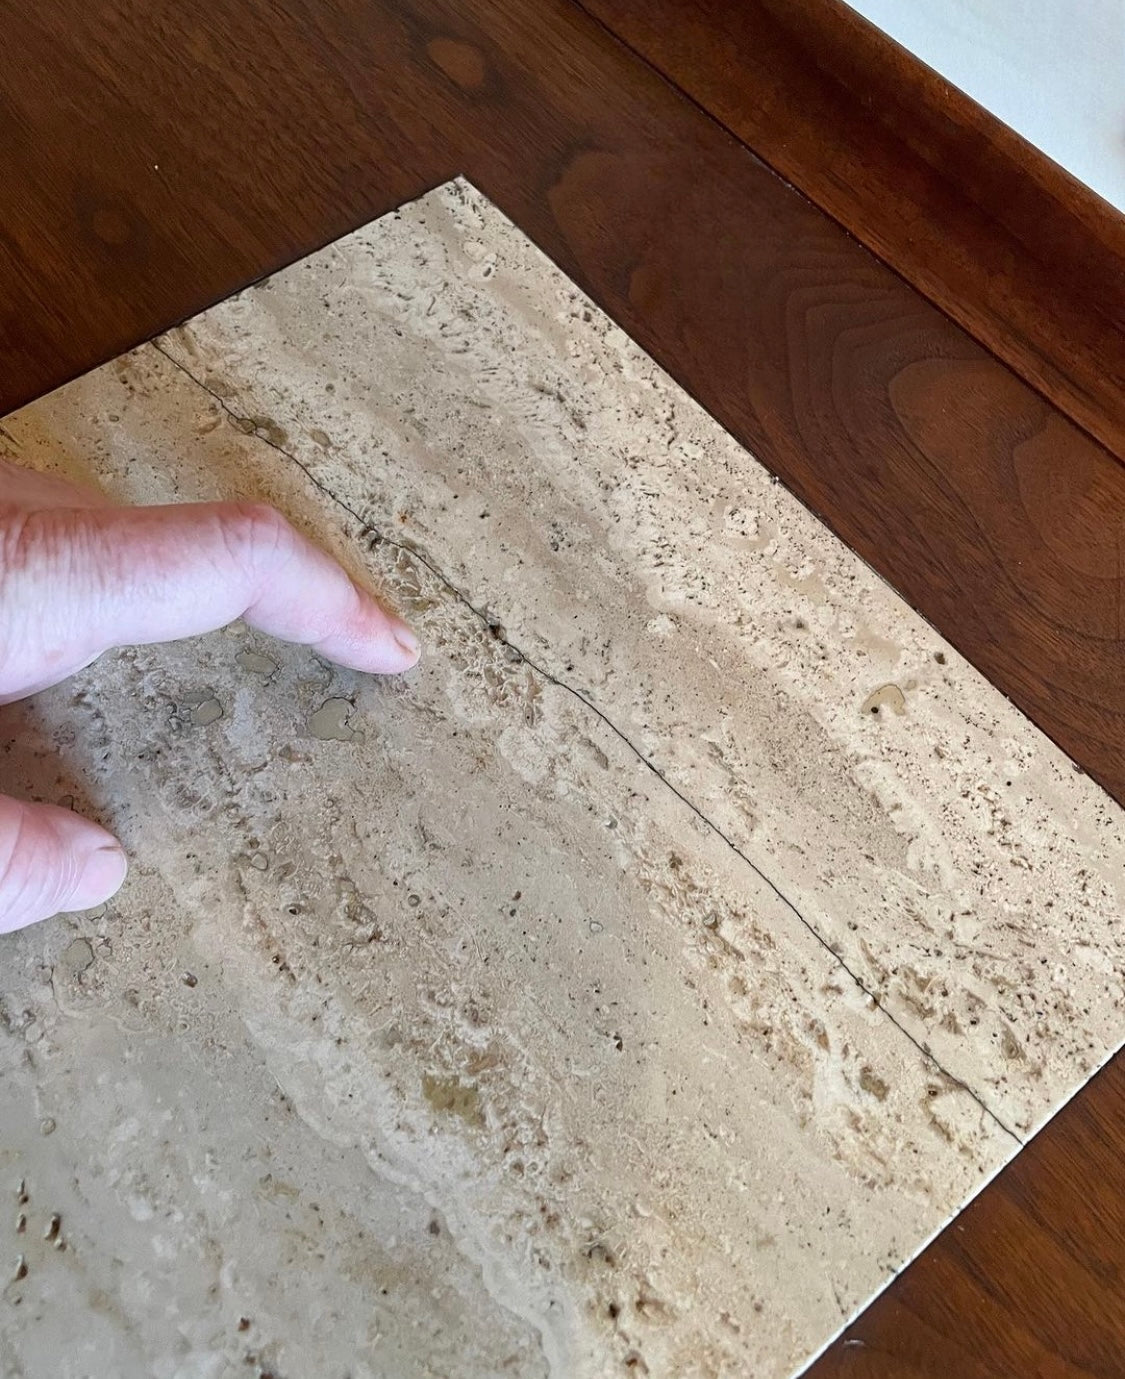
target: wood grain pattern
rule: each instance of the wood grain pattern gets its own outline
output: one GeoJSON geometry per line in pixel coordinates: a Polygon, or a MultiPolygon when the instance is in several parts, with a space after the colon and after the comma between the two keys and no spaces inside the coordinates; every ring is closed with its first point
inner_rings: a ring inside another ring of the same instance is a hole
{"type": "MultiPolygon", "coordinates": [[[[1125,800],[1125,653],[1122,629],[1125,468],[568,0],[212,0],[196,8],[159,0],[44,0],[34,7],[5,6],[5,61],[0,76],[0,409],[18,405],[456,173],[463,171],[744,442],[1118,799],[1125,800]]],[[[941,1373],[975,1373],[947,1360],[974,1327],[1002,1359],[982,1373],[1109,1374],[1066,1348],[1083,1326],[1105,1347],[1121,1326],[1114,1285],[1125,1259],[1118,1064],[1036,1142],[1037,1161],[1056,1165],[1042,1192],[1017,1162],[1018,1199],[982,1197],[959,1253],[944,1253],[940,1287],[959,1288],[960,1312],[921,1284],[898,1319],[915,1334],[883,1366],[844,1372],[902,1376],[901,1355],[927,1376],[928,1351],[946,1358],[941,1373]],[[1053,1313],[1026,1280],[1059,1278],[1053,1313]],[[1072,1128],[1080,1115],[1101,1129],[1085,1139],[1072,1128]]]]}
{"type": "MultiPolygon", "coordinates": [[[[360,56],[340,53],[348,38],[343,12],[322,25],[315,6],[211,4],[183,17],[167,4],[61,2],[30,10],[4,6],[6,56],[0,86],[0,358],[0,412],[13,407],[282,265],[456,173],[456,151],[417,136],[418,112],[395,123],[393,91],[371,100],[360,56]]],[[[364,37],[393,66],[396,24],[373,10],[364,37]]]]}
{"type": "Polygon", "coordinates": [[[804,1375],[807,1379],[1011,1379],[1015,1376],[1048,1376],[1052,1379],[1119,1379],[1125,1369],[1125,1217],[1123,1210],[1122,1127],[1125,1123],[1125,1061],[1118,1057],[891,1286],[804,1375]]]}
{"type": "Polygon", "coordinates": [[[1125,470],[704,115],[565,0],[525,7],[508,0],[297,3],[211,4],[205,17],[158,2],[50,0],[12,25],[2,93],[4,213],[0,337],[7,362],[2,403],[13,407],[456,171],[465,172],[808,503],[1107,788],[1125,797],[1125,660],[1120,623],[1125,470]]]}
{"type": "Polygon", "coordinates": [[[584,0],[583,6],[620,36],[1000,358],[1118,455],[1125,449],[1125,216],[838,0],[584,0]]]}

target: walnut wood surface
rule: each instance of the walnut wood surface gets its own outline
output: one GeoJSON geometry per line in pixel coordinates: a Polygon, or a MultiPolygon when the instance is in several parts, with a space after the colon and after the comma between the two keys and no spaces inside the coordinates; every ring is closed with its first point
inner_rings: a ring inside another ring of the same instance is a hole
{"type": "Polygon", "coordinates": [[[1125,216],[851,9],[843,0],[582,0],[583,5],[724,124],[766,161],[1117,455],[1125,453],[1125,216]]]}
{"type": "MultiPolygon", "coordinates": [[[[1125,799],[1125,682],[1122,625],[1125,466],[995,358],[987,329],[960,313],[990,347],[975,340],[569,0],[208,0],[193,6],[162,0],[43,0],[31,7],[5,0],[0,106],[0,410],[29,400],[460,171],[471,178],[756,454],[1118,799],[1125,799]]],[[[1102,1375],[1125,1373],[1106,1358],[1122,1328],[1119,1281],[1125,1264],[1122,1066],[1115,1063],[894,1289],[818,1372],[871,1376],[1102,1375]]],[[[1103,310],[1074,299],[1094,338],[1117,309],[1110,282],[1103,310]]],[[[1062,220],[1058,251],[1062,274],[1073,248],[1062,220]]],[[[862,194],[871,203],[887,191],[874,172],[862,194]]],[[[1106,349],[1106,380],[1118,388],[1117,355],[1106,349]]],[[[1004,296],[978,302],[1002,319],[1004,296]]]]}

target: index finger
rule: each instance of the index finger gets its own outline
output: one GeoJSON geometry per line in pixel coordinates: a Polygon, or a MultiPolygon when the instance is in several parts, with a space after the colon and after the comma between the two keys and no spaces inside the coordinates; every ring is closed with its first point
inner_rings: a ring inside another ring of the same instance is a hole
{"type": "Polygon", "coordinates": [[[359,588],[335,561],[303,537],[273,509],[264,505],[212,503],[145,508],[50,509],[23,517],[17,533],[0,542],[0,616],[5,634],[0,643],[0,692],[10,697],[59,680],[112,646],[170,640],[211,631],[239,617],[268,634],[311,647],[330,660],[365,672],[398,673],[417,663],[420,644],[408,626],[359,588]]]}

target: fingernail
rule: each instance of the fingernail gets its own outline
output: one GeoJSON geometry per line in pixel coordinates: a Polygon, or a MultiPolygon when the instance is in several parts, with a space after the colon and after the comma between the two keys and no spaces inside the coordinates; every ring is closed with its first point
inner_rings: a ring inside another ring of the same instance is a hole
{"type": "Polygon", "coordinates": [[[420,654],[421,649],[419,640],[412,630],[404,623],[396,623],[394,628],[393,635],[395,642],[405,654],[416,660],[420,654]]]}
{"type": "Polygon", "coordinates": [[[124,880],[127,870],[127,860],[121,848],[114,846],[106,846],[96,850],[88,856],[75,886],[65,905],[66,911],[86,910],[101,905],[117,892],[124,880]]]}

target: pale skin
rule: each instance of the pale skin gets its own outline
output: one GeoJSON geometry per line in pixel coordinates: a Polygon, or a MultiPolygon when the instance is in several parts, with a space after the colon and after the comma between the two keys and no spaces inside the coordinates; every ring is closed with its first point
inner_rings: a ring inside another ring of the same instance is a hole
{"type": "MultiPolygon", "coordinates": [[[[63,681],[112,647],[165,641],[210,632],[240,617],[266,634],[310,647],[329,660],[367,673],[394,674],[409,669],[419,658],[418,642],[409,627],[356,585],[337,563],[302,537],[272,508],[257,504],[217,503],[138,508],[112,505],[102,494],[0,461],[0,704],[16,700],[63,681]]],[[[109,831],[65,808],[19,801],[0,794],[0,933],[12,931],[57,914],[100,906],[120,888],[128,868],[124,850],[109,831]]]]}

